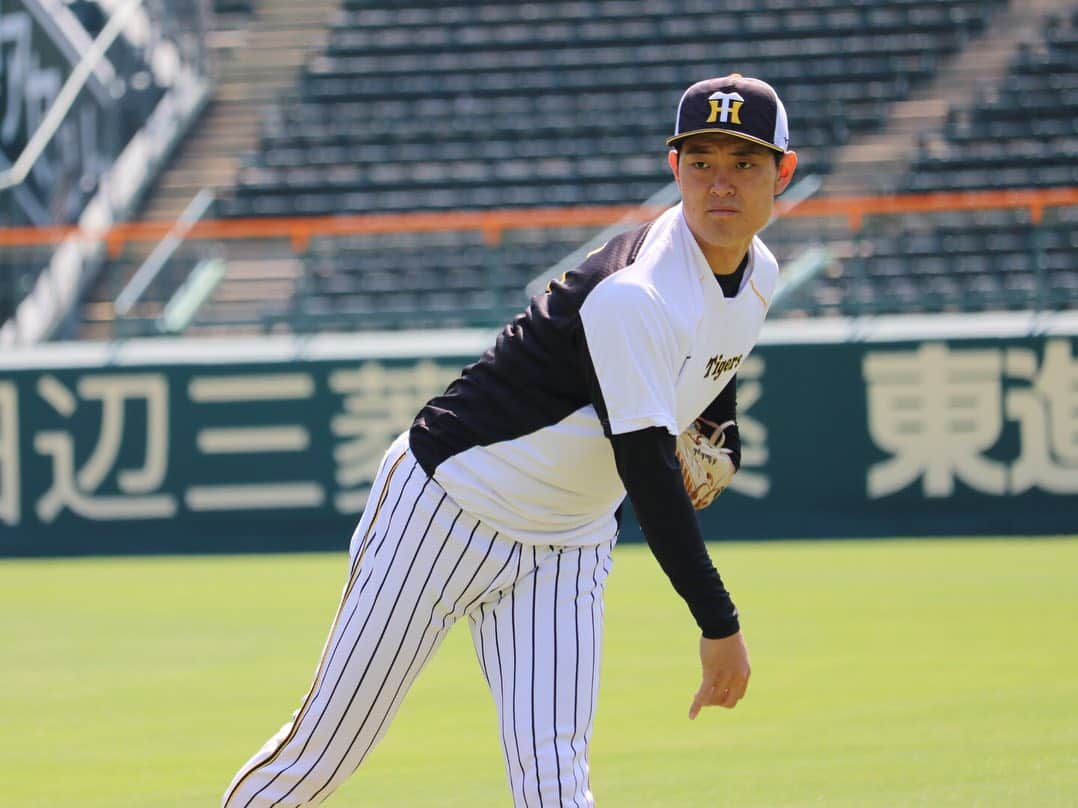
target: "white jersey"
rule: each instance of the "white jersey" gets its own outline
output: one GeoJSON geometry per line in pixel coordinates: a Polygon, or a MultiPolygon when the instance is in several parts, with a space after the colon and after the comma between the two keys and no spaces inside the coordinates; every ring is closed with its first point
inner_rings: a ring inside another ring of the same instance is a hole
{"type": "Polygon", "coordinates": [[[706,409],[725,387],[755,345],[778,280],[778,267],[773,255],[757,237],[753,241],[740,288],[734,298],[725,297],[677,205],[646,227],[615,238],[541,295],[502,332],[495,347],[420,413],[410,433],[411,447],[423,467],[463,510],[516,541],[532,544],[582,545],[614,534],[616,513],[625,495],[607,436],[658,426],[676,436],[706,409]]]}

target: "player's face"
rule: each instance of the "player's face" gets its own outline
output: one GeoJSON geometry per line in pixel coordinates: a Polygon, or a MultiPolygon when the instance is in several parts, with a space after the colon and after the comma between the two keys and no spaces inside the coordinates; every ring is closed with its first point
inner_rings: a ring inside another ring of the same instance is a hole
{"type": "Polygon", "coordinates": [[[776,167],[773,151],[738,137],[709,133],[686,138],[678,154],[671,150],[670,164],[682,195],[684,215],[690,228],[715,273],[731,273],[744,257],[755,234],[766,225],[772,214],[775,196],[788,186],[796,167],[796,154],[788,151],[776,167]]]}

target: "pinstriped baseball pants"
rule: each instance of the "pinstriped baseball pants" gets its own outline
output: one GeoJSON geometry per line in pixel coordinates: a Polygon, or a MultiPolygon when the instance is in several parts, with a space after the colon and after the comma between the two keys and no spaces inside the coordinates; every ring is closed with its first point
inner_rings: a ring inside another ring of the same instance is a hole
{"type": "Polygon", "coordinates": [[[587,547],[532,546],[504,538],[464,512],[420,468],[402,438],[387,453],[350,546],[350,576],[310,690],[295,715],[237,774],[224,797],[223,808],[259,808],[319,805],[356,770],[387,729],[411,685],[457,619],[467,616],[481,667],[496,703],[509,788],[516,808],[592,807],[588,755],[598,686],[604,586],[610,567],[614,537],[587,547]]]}

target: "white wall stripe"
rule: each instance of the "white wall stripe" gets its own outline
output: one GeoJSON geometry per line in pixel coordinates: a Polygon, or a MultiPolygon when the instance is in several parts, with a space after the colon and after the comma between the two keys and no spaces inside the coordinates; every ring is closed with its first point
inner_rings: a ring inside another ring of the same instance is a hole
{"type": "Polygon", "coordinates": [[[322,505],[325,497],[323,489],[318,483],[249,484],[191,486],[185,493],[185,503],[190,510],[203,512],[242,509],[295,508],[318,507],[322,505]]]}
{"type": "Polygon", "coordinates": [[[250,401],[308,399],[314,395],[314,382],[311,375],[302,372],[292,374],[268,374],[257,376],[246,375],[220,376],[197,376],[192,378],[188,386],[188,393],[191,400],[200,403],[230,403],[250,401]]]}
{"type": "Polygon", "coordinates": [[[208,428],[199,430],[196,434],[196,445],[200,452],[207,454],[257,453],[263,452],[302,451],[309,448],[310,440],[308,430],[300,426],[279,426],[277,427],[250,427],[208,428]]]}

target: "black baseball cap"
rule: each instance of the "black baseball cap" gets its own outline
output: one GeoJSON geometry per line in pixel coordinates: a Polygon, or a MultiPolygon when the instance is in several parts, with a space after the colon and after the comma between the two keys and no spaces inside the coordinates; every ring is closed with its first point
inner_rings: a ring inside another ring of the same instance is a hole
{"type": "Polygon", "coordinates": [[[727,76],[700,81],[689,87],[682,96],[678,106],[674,133],[666,142],[668,146],[673,146],[685,138],[693,135],[716,132],[727,133],[759,144],[782,153],[787,151],[789,144],[788,120],[785,109],[775,90],[764,81],[734,73],[727,76]]]}

